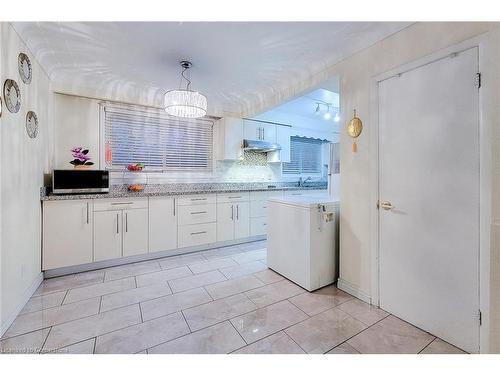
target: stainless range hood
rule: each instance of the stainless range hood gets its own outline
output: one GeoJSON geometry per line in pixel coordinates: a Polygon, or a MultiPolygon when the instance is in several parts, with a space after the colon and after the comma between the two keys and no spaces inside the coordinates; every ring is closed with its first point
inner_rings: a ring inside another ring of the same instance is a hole
{"type": "Polygon", "coordinates": [[[263,141],[244,139],[243,142],[243,149],[245,150],[249,150],[253,151],[266,153],[268,152],[281,150],[281,146],[279,145],[280,144],[263,141]]]}

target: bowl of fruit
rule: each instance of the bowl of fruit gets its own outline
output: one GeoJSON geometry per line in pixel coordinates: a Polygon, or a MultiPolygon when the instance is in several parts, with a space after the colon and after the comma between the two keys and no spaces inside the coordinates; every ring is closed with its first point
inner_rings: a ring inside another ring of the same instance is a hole
{"type": "Polygon", "coordinates": [[[136,163],[134,164],[130,164],[127,166],[127,170],[131,172],[139,172],[143,170],[145,165],[142,163],[136,163]]]}
{"type": "Polygon", "coordinates": [[[128,186],[128,190],[132,192],[140,192],[144,190],[144,185],[137,184],[133,184],[133,185],[128,186]]]}

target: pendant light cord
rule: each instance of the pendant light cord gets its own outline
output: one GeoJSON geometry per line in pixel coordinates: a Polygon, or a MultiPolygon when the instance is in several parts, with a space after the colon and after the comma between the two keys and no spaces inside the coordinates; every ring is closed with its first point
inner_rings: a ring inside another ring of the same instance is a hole
{"type": "Polygon", "coordinates": [[[181,73],[181,82],[180,86],[182,86],[182,78],[183,78],[188,82],[186,87],[186,91],[187,90],[189,91],[191,83],[191,80],[187,78],[184,74],[189,68],[190,67],[183,67],[183,69],[181,73]]]}

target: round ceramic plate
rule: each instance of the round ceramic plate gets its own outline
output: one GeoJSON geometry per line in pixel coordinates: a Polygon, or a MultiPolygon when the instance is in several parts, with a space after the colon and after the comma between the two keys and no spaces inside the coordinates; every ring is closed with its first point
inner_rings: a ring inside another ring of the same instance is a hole
{"type": "Polygon", "coordinates": [[[36,138],[36,137],[38,133],[38,121],[36,113],[32,111],[27,112],[26,121],[26,131],[29,137],[32,138],[36,138]]]}
{"type": "Polygon", "coordinates": [[[32,67],[31,62],[28,56],[24,53],[20,53],[18,57],[18,67],[19,73],[23,82],[27,84],[31,83],[32,77],[32,67]]]}
{"type": "Polygon", "coordinates": [[[21,103],[21,95],[20,90],[18,85],[15,81],[11,79],[7,79],[4,84],[4,98],[6,106],[9,111],[13,113],[17,113],[20,109],[21,103]]]}

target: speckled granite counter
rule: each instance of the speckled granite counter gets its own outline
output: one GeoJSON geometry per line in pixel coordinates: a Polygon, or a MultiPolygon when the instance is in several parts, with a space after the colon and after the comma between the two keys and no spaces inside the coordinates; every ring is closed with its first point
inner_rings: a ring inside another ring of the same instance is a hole
{"type": "Polygon", "coordinates": [[[122,198],[130,198],[154,196],[166,196],[198,194],[239,192],[250,191],[294,190],[314,190],[327,189],[327,184],[323,182],[311,182],[304,186],[299,187],[296,183],[277,183],[189,183],[167,184],[155,184],[146,186],[144,191],[140,192],[129,192],[126,186],[122,185],[114,185],[110,187],[110,192],[105,194],[53,194],[47,191],[47,188],[42,188],[41,193],[41,201],[58,200],[91,199],[122,198]]]}

